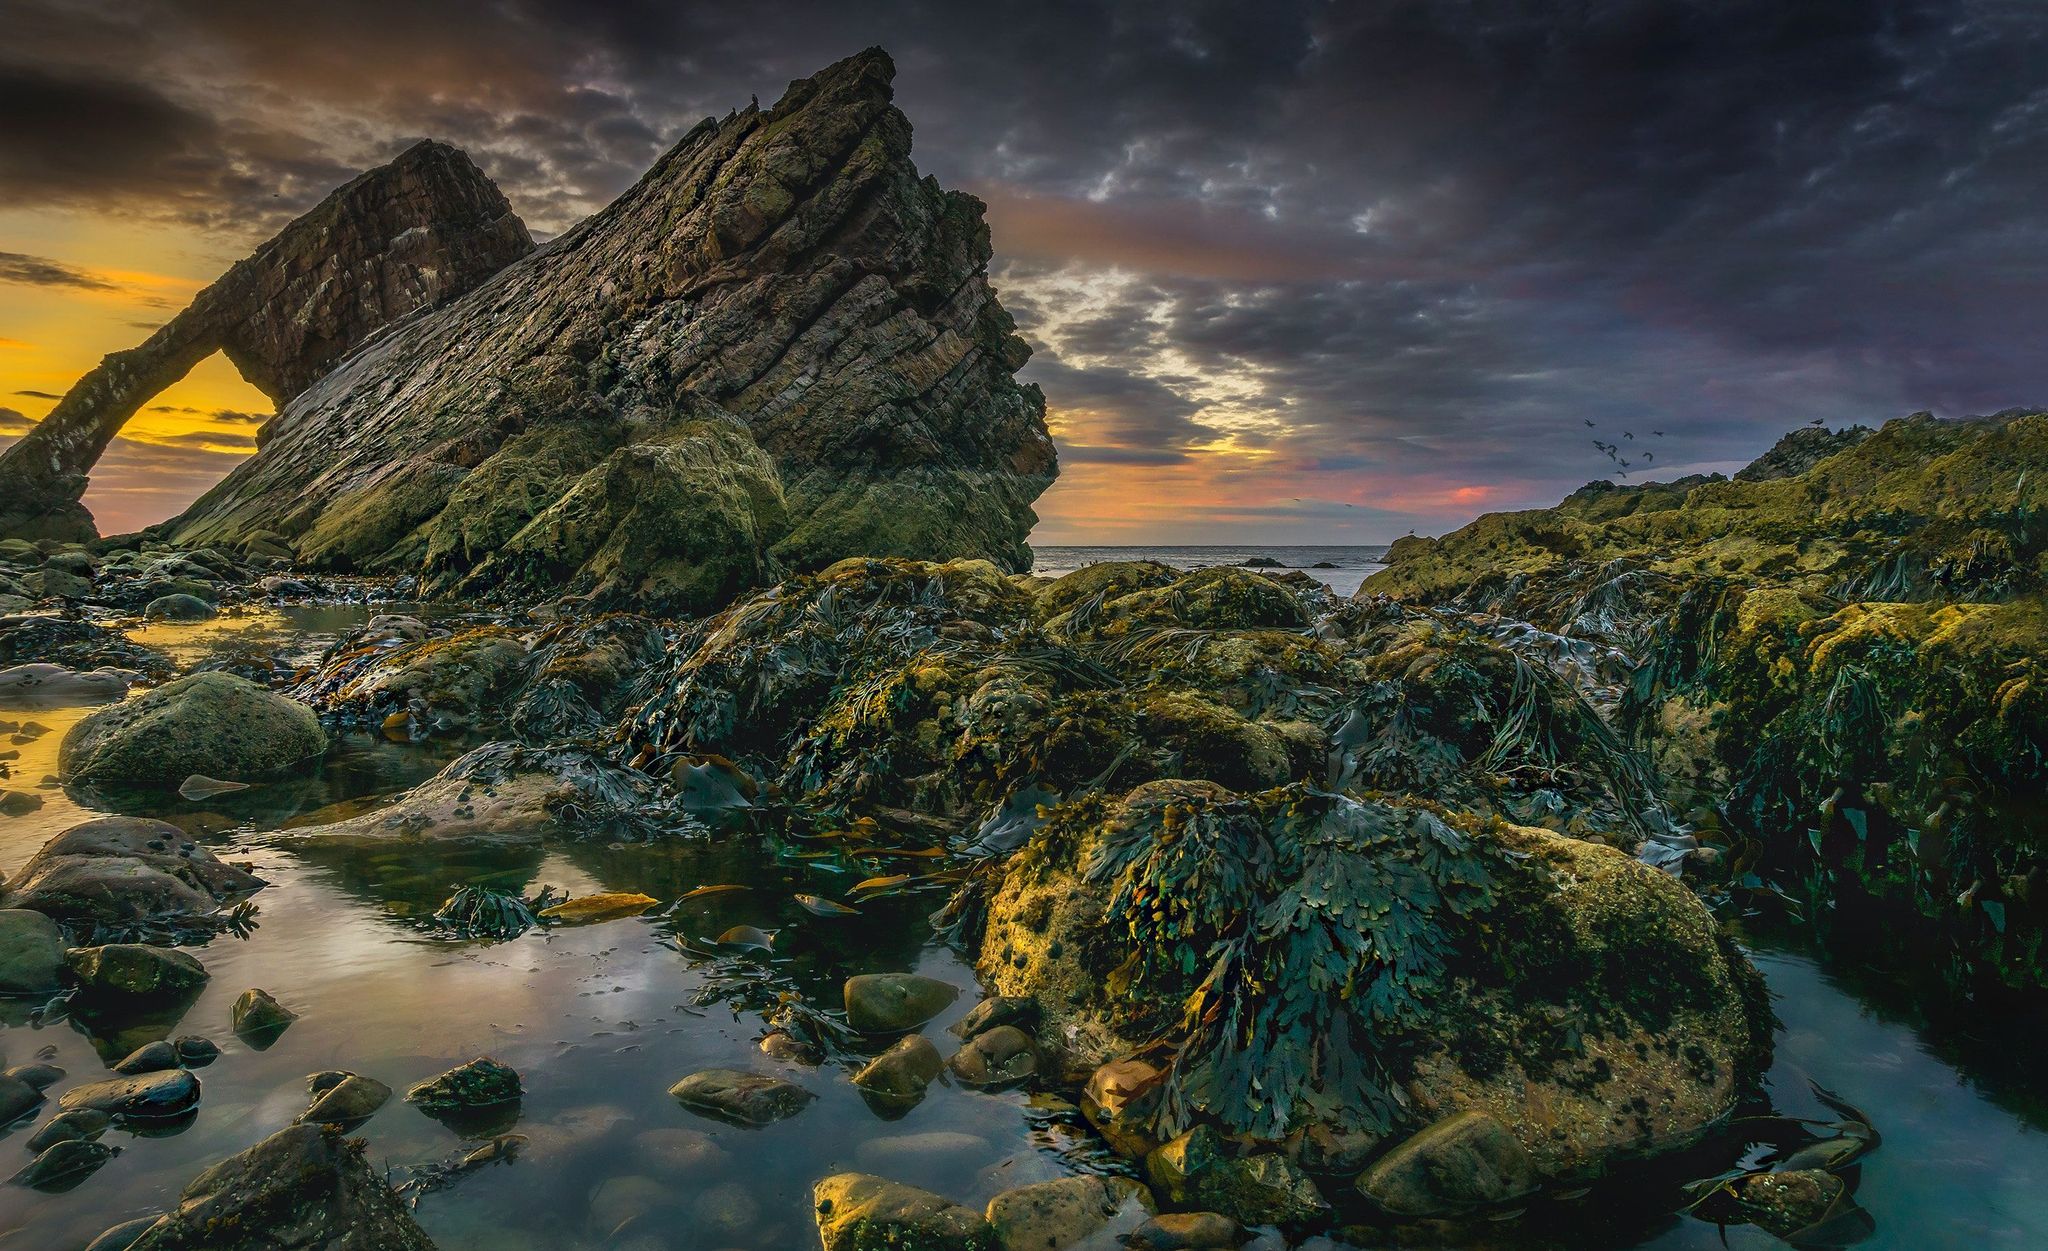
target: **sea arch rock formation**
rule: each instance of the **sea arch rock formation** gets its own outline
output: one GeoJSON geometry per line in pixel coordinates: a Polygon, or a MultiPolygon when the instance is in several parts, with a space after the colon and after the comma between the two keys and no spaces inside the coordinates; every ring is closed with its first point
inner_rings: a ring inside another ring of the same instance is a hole
{"type": "Polygon", "coordinates": [[[461,150],[428,139],[338,188],[196,296],[191,304],[135,348],[110,354],[76,383],[44,420],[0,457],[0,537],[90,540],[98,531],[81,500],[92,468],[116,434],[148,401],[217,351],[227,356],[246,380],[279,404],[291,401],[370,335],[409,314],[459,295],[533,249],[532,237],[500,191],[461,150]]]}
{"type": "Polygon", "coordinates": [[[1057,472],[1040,391],[1013,378],[1030,352],[986,280],[991,244],[980,201],[919,176],[910,159],[911,124],[892,103],[893,63],[873,48],[792,84],[779,103],[702,121],[613,204],[459,299],[390,329],[282,408],[263,447],[165,530],[176,543],[229,543],[258,530],[286,536],[304,562],[327,568],[421,572],[430,591],[548,595],[567,592],[691,611],[714,607],[738,587],[849,556],[982,557],[1024,568],[1033,502],[1057,472]]]}

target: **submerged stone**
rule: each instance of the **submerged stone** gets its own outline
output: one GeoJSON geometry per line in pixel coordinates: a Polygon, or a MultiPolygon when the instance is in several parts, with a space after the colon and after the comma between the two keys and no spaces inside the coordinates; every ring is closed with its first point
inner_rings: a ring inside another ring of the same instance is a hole
{"type": "Polygon", "coordinates": [[[1271,1151],[1240,1156],[1231,1151],[1211,1127],[1201,1126],[1153,1150],[1145,1160],[1147,1175],[1156,1191],[1174,1207],[1216,1210],[1247,1225],[1294,1223],[1320,1216],[1329,1206],[1311,1180],[1285,1156],[1271,1151]]]}
{"type": "Polygon", "coordinates": [[[60,1093],[58,1104],[64,1111],[87,1110],[105,1113],[116,1121],[137,1120],[141,1121],[164,1120],[180,1116],[197,1106],[201,1093],[200,1082],[190,1073],[180,1068],[133,1076],[110,1079],[74,1086],[60,1093]]]}
{"type": "Polygon", "coordinates": [[[985,1216],[1002,1251],[1061,1251],[1088,1241],[1118,1239],[1134,1231],[1152,1216],[1152,1199],[1141,1184],[1129,1178],[1082,1175],[1053,1180],[1004,1191],[989,1201],[985,1216]]]}

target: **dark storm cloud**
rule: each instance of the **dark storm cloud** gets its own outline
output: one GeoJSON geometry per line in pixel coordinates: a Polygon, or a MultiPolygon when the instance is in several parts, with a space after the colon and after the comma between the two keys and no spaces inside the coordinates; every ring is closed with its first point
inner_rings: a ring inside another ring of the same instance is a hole
{"type": "Polygon", "coordinates": [[[292,8],[235,0],[115,7],[28,0],[0,57],[0,201],[101,205],[204,223],[231,257],[354,170],[430,133],[469,147],[539,231],[557,231],[618,192],[686,127],[871,43],[891,49],[922,168],[989,201],[1004,298],[1041,349],[1028,374],[1045,386],[1075,465],[1182,462],[1222,429],[1284,470],[1328,480],[1379,472],[1508,482],[1535,503],[1606,468],[1581,422],[1665,428],[1672,468],[1738,463],[1807,418],[1876,420],[1915,408],[1983,412],[2048,393],[2048,8],[2002,0],[1884,0],[1786,5],[1780,0],[1365,0],[1361,3],[956,5],[906,0],[859,6],[374,0],[292,8]],[[1217,407],[1215,372],[1236,379],[1235,414],[1217,407]],[[1072,284],[1113,271],[1120,279],[1082,302],[1072,284]]]}
{"type": "Polygon", "coordinates": [[[0,252],[0,282],[39,286],[62,287],[96,291],[112,291],[117,289],[116,285],[78,268],[53,259],[12,252],[0,252]]]}

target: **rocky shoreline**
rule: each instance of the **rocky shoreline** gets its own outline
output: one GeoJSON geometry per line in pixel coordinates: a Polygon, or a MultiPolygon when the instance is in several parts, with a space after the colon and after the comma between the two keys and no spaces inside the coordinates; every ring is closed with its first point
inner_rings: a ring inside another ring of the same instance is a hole
{"type": "MultiPolygon", "coordinates": [[[[2039,992],[2043,584],[2048,578],[2048,415],[1794,436],[1737,478],[1584,489],[1555,509],[1485,517],[1440,540],[1405,539],[1350,600],[1300,572],[1120,561],[1045,580],[1027,575],[1031,502],[1056,471],[1041,395],[1013,380],[1027,350],[985,280],[990,247],[977,202],[916,175],[886,56],[871,50],[794,85],[780,103],[701,124],[610,210],[531,254],[498,217],[490,271],[359,330],[360,345],[296,384],[256,455],[185,515],[146,535],[83,542],[73,493],[0,549],[0,692],[76,711],[48,778],[7,777],[0,814],[31,813],[57,792],[104,816],[60,831],[0,886],[0,987],[41,1023],[79,1022],[109,1074],[77,1081],[44,1058],[0,1071],[0,1114],[35,1151],[14,1181],[59,1194],[208,1113],[200,1070],[286,1055],[312,1008],[288,985],[246,986],[208,1036],[180,1031],[217,951],[261,925],[269,882],[159,814],[306,775],[351,735],[444,752],[440,772],[260,827],[284,862],[426,881],[438,893],[418,939],[481,954],[588,926],[650,932],[756,1040],[748,1066],[706,1066],[619,1096],[674,1116],[640,1151],[708,1155],[684,1124],[769,1131],[847,1086],[881,1122],[911,1114],[937,1087],[1015,1095],[1070,1136],[1061,1171],[969,1205],[862,1168],[806,1179],[826,1251],[1276,1247],[1318,1240],[1512,1246],[1548,1214],[1672,1167],[1702,1179],[1661,1208],[1827,1246],[1861,1223],[1853,1167],[1880,1144],[1870,1117],[1817,1085],[1831,1122],[1776,1115],[1761,1084],[1774,1024],[1761,978],[1715,909],[1777,907],[1824,928],[1865,901],[1905,908],[1937,933],[1958,976],[2039,992]],[[541,856],[684,847],[814,873],[752,919],[696,934],[692,907],[756,881],[522,895],[541,856]],[[341,601],[366,609],[317,656],[261,646],[182,660],[127,635],[341,601]],[[884,952],[904,966],[936,940],[974,969],[984,996],[955,1018],[959,987],[910,967],[870,967],[823,991],[786,973],[777,944],[845,953],[830,925],[894,916],[884,952]]],[[[547,1084],[482,1054],[411,1085],[343,1055],[286,1084],[295,1119],[205,1170],[157,1215],[110,1228],[93,1249],[430,1247],[414,1209],[500,1165],[550,1167],[558,1144],[524,1118],[547,1084]],[[351,1133],[402,1105],[459,1134],[462,1153],[380,1172],[351,1133]]],[[[637,1172],[595,1185],[592,1220],[639,1239],[671,1189],[637,1172]]],[[[743,1188],[712,1195],[713,1223],[735,1237],[762,1215],[743,1188]]],[[[57,733],[24,720],[17,745],[57,733]]]]}

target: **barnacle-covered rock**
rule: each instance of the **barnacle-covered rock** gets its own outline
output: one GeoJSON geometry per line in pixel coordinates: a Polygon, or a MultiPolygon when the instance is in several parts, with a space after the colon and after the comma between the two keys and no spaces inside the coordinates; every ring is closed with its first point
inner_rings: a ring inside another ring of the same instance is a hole
{"type": "Polygon", "coordinates": [[[1164,781],[1140,787],[1118,802],[1094,799],[1062,807],[1016,856],[988,873],[977,969],[996,994],[1033,994],[1047,1012],[1040,1041],[1075,1063],[1100,1062],[1162,1037],[1174,1048],[1157,1092],[1142,1102],[1157,1142],[1202,1124],[1279,1145],[1316,1126],[1384,1135],[1463,1108],[1481,1108],[1508,1126],[1546,1177],[1584,1175],[1617,1158],[1685,1146],[1727,1114],[1761,1067],[1770,1031],[1759,978],[1682,884],[1619,853],[1581,841],[1402,801],[1360,800],[1296,786],[1241,798],[1210,782],[1164,781]]]}

